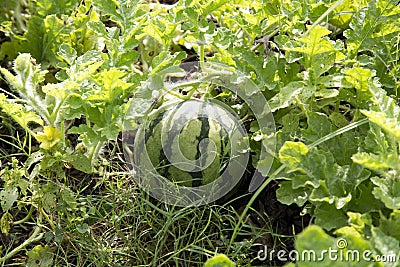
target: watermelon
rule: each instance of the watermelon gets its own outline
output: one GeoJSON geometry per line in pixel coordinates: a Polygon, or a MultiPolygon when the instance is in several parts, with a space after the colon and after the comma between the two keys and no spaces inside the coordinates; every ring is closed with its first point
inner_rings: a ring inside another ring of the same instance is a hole
{"type": "Polygon", "coordinates": [[[217,109],[209,110],[200,101],[193,103],[186,103],[185,107],[183,103],[165,111],[157,112],[148,118],[150,122],[145,130],[144,135],[145,146],[147,154],[151,162],[158,174],[181,186],[196,187],[207,184],[216,180],[224,169],[224,164],[230,157],[230,152],[229,135],[226,128],[222,125],[214,118],[208,118],[206,113],[201,115],[202,111],[215,112],[221,111],[217,109]]]}
{"type": "Polygon", "coordinates": [[[152,196],[166,203],[181,206],[201,205],[215,201],[233,192],[244,176],[249,158],[249,145],[246,131],[231,109],[218,101],[191,99],[183,102],[177,102],[169,101],[156,108],[146,116],[145,120],[140,122],[140,126],[135,134],[132,153],[134,176],[139,185],[152,196]]]}

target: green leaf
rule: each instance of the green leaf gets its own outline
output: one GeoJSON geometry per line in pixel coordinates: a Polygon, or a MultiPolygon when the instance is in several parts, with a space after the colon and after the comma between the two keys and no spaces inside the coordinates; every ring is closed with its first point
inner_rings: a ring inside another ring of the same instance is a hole
{"type": "Polygon", "coordinates": [[[72,46],[67,43],[65,43],[61,45],[57,54],[58,55],[63,59],[64,59],[70,66],[74,60],[75,60],[77,56],[77,52],[72,46]]]}
{"type": "Polygon", "coordinates": [[[176,53],[172,55],[167,52],[168,51],[163,51],[154,58],[151,65],[152,65],[152,69],[150,74],[153,75],[157,74],[171,66],[179,64],[182,59],[186,56],[186,52],[182,52],[176,53]]]}
{"type": "Polygon", "coordinates": [[[394,29],[394,27],[390,27],[390,23],[387,23],[391,16],[395,16],[399,14],[399,12],[396,8],[396,2],[390,1],[382,1],[374,0],[372,1],[366,1],[367,5],[361,4],[358,9],[352,17],[350,24],[350,28],[344,32],[344,35],[347,39],[347,48],[350,58],[356,57],[358,52],[368,50],[375,53],[380,52],[381,56],[385,57],[386,51],[383,43],[390,39],[390,33],[398,34],[398,30],[394,29]]]}
{"type": "Polygon", "coordinates": [[[119,52],[119,57],[118,64],[115,66],[119,67],[128,66],[138,61],[139,55],[137,51],[134,50],[126,52],[120,53],[119,52]]]}
{"type": "Polygon", "coordinates": [[[387,258],[391,257],[392,261],[385,262],[385,266],[398,266],[397,262],[395,261],[398,259],[398,255],[400,254],[399,244],[399,240],[398,240],[393,237],[385,235],[383,230],[380,228],[376,227],[372,227],[371,231],[372,235],[371,242],[373,246],[376,250],[377,251],[377,255],[381,256],[385,255],[387,258]]]}
{"type": "Polygon", "coordinates": [[[344,212],[352,201],[353,195],[357,195],[357,187],[369,178],[370,173],[357,164],[339,166],[336,162],[331,153],[315,148],[308,149],[303,143],[287,141],[282,147],[279,153],[279,157],[282,163],[287,165],[287,174],[293,173],[292,176],[287,176],[288,182],[284,182],[280,189],[277,192],[278,199],[287,204],[294,203],[303,204],[308,201],[317,206],[316,219],[320,225],[329,229],[333,229],[336,225],[343,226],[346,222],[346,218],[344,212]],[[327,218],[331,214],[335,214],[333,218],[337,218],[339,222],[327,218]],[[327,212],[323,211],[330,210],[327,212]]]}
{"type": "Polygon", "coordinates": [[[76,228],[79,233],[83,234],[87,232],[88,230],[88,224],[84,223],[83,224],[79,224],[76,228]]]}
{"type": "Polygon", "coordinates": [[[38,0],[36,4],[36,10],[39,15],[43,17],[46,17],[47,15],[54,14],[58,14],[62,15],[63,14],[67,14],[74,10],[78,4],[78,2],[73,0],[61,0],[57,2],[56,2],[49,0],[38,0]]]}
{"type": "Polygon", "coordinates": [[[270,103],[271,111],[273,112],[279,109],[285,108],[289,106],[293,103],[295,102],[297,96],[300,95],[305,86],[304,82],[295,81],[288,84],[280,90],[280,92],[272,98],[270,99],[270,103]]]}
{"type": "Polygon", "coordinates": [[[354,2],[351,0],[346,0],[332,11],[333,16],[329,19],[330,23],[335,26],[339,27],[343,29],[347,29],[351,20],[353,15],[352,13],[356,11],[357,7],[360,3],[354,2]]]}
{"type": "Polygon", "coordinates": [[[47,244],[45,247],[38,245],[31,250],[27,252],[27,254],[28,258],[26,267],[51,267],[53,263],[53,254],[51,250],[47,244]]]}
{"type": "Polygon", "coordinates": [[[304,58],[299,60],[301,61],[307,69],[307,71],[303,73],[309,76],[311,84],[318,85],[318,78],[324,73],[328,71],[332,68],[335,62],[345,59],[345,55],[340,52],[341,47],[339,42],[334,42],[330,40],[326,36],[332,32],[324,27],[318,25],[311,29],[308,35],[301,37],[298,41],[299,45],[293,44],[289,47],[285,48],[292,53],[294,52],[303,54],[304,58]]]}
{"type": "Polygon", "coordinates": [[[93,0],[93,5],[98,9],[104,13],[104,15],[109,15],[113,21],[119,22],[123,22],[124,19],[119,12],[120,4],[118,1],[114,0],[95,0],[94,2],[93,0]]]}
{"type": "Polygon", "coordinates": [[[276,192],[276,196],[279,201],[280,202],[284,204],[289,205],[293,203],[295,203],[299,206],[303,206],[308,199],[309,197],[310,192],[307,192],[307,189],[303,188],[299,188],[295,189],[292,188],[292,182],[288,181],[282,181],[284,182],[280,182],[280,185],[276,192]]]}
{"type": "Polygon", "coordinates": [[[370,242],[366,239],[352,227],[347,226],[334,231],[335,235],[339,235],[341,237],[337,239],[337,245],[341,244],[342,249],[339,249],[338,253],[342,253],[343,257],[343,262],[347,262],[347,266],[355,266],[359,267],[368,266],[381,267],[385,266],[380,262],[377,262],[367,257],[376,252],[370,242]]]}
{"type": "Polygon", "coordinates": [[[23,39],[20,43],[19,49],[21,51],[30,53],[35,58],[44,66],[57,65],[59,61],[58,62],[56,54],[60,45],[67,42],[68,38],[73,30],[71,27],[67,27],[65,17],[61,18],[54,14],[46,16],[45,18],[38,18],[37,16],[33,16],[28,22],[28,30],[25,34],[23,39]]]}
{"type": "Polygon", "coordinates": [[[373,191],[373,195],[384,203],[387,208],[392,209],[400,209],[400,181],[397,176],[393,179],[389,179],[374,177],[372,177],[371,180],[376,187],[375,187],[373,191]]]}
{"type": "Polygon", "coordinates": [[[56,195],[51,192],[44,192],[43,197],[42,195],[41,203],[45,211],[49,212],[53,211],[51,210],[56,207],[57,203],[56,195]]]}
{"type": "Polygon", "coordinates": [[[336,182],[335,175],[342,170],[335,164],[331,154],[317,150],[314,148],[309,151],[307,147],[302,142],[291,142],[289,141],[284,144],[279,153],[279,157],[282,163],[286,164],[289,168],[289,172],[297,171],[305,175],[295,175],[293,178],[293,188],[298,188],[307,184],[317,188],[320,186],[319,180],[327,179],[328,186],[334,182],[336,190],[340,188],[334,181],[336,182]]]}
{"type": "Polygon", "coordinates": [[[329,116],[329,118],[334,125],[339,128],[344,127],[349,124],[348,120],[346,118],[342,113],[336,112],[332,112],[329,116]]]}
{"type": "Polygon", "coordinates": [[[372,97],[370,100],[374,106],[372,109],[378,112],[384,112],[388,118],[398,118],[398,117],[400,113],[400,108],[396,102],[392,97],[388,97],[386,91],[378,86],[377,84],[370,84],[369,89],[371,93],[372,97]]]}
{"type": "Polygon", "coordinates": [[[77,200],[75,195],[73,191],[67,187],[63,187],[60,191],[60,200],[64,206],[74,209],[75,207],[76,209],[77,204],[77,200]]]}
{"type": "Polygon", "coordinates": [[[400,210],[393,210],[393,211],[387,219],[385,215],[381,215],[380,223],[381,225],[381,229],[386,235],[391,236],[397,239],[398,240],[400,240],[400,210]]]}
{"type": "Polygon", "coordinates": [[[299,123],[300,121],[299,114],[292,113],[288,113],[290,114],[286,114],[283,118],[282,116],[282,125],[283,127],[281,131],[291,133],[289,134],[294,135],[299,128],[299,123]]]}
{"type": "Polygon", "coordinates": [[[392,136],[399,142],[400,142],[400,118],[396,117],[388,117],[386,113],[385,112],[381,112],[362,110],[361,112],[366,116],[367,116],[369,120],[377,125],[392,136]]]}
{"type": "Polygon", "coordinates": [[[102,37],[106,38],[108,35],[106,27],[103,22],[99,21],[91,21],[89,22],[88,23],[88,28],[90,29],[98,35],[102,37]]]}
{"type": "Polygon", "coordinates": [[[308,127],[302,131],[304,138],[305,138],[310,142],[314,142],[323,137],[327,135],[337,129],[329,120],[329,118],[323,113],[322,113],[307,111],[306,113],[307,117],[308,127]]]}
{"type": "Polygon", "coordinates": [[[337,190],[338,192],[332,191],[334,190],[329,190],[327,184],[328,181],[320,180],[320,184],[319,187],[313,190],[309,198],[311,201],[316,202],[326,202],[330,204],[334,203],[336,208],[338,209],[342,209],[351,199],[352,198],[351,193],[345,195],[345,192],[340,192],[341,190],[337,190]]]}
{"type": "Polygon", "coordinates": [[[69,156],[68,159],[74,168],[81,171],[85,173],[92,173],[92,166],[91,162],[85,155],[79,154],[73,154],[69,156]]]}
{"type": "Polygon", "coordinates": [[[338,209],[333,205],[329,205],[324,203],[318,206],[317,207],[314,214],[316,218],[315,223],[320,226],[327,230],[337,229],[346,225],[347,225],[347,219],[348,219],[344,211],[338,209]]]}
{"type": "Polygon", "coordinates": [[[135,98],[131,100],[127,111],[127,115],[126,119],[130,119],[134,120],[135,119],[144,117],[147,113],[148,115],[149,110],[152,105],[153,104],[151,100],[149,100],[141,98],[135,98]]]}
{"type": "Polygon", "coordinates": [[[81,124],[80,123],[79,127],[74,126],[69,129],[68,134],[79,134],[80,138],[87,147],[92,147],[96,146],[98,142],[103,141],[105,141],[103,137],[99,136],[99,135],[93,128],[88,126],[89,125],[81,124]]]}
{"type": "Polygon", "coordinates": [[[368,181],[361,184],[357,187],[357,195],[353,196],[352,200],[349,204],[349,205],[348,209],[364,213],[377,211],[381,210],[385,207],[384,206],[382,202],[376,199],[372,193],[374,186],[370,181],[368,181]]]}
{"type": "Polygon", "coordinates": [[[7,81],[12,87],[15,90],[22,96],[27,99],[35,97],[37,86],[38,88],[39,83],[43,82],[45,77],[46,71],[41,70],[41,66],[36,64],[34,59],[27,53],[21,54],[15,59],[13,69],[16,74],[15,76],[10,72],[6,69],[0,67],[0,72],[4,75],[7,81]]]}
{"type": "MultiPolygon", "coordinates": [[[[357,152],[359,141],[358,137],[354,131],[348,131],[330,139],[319,145],[319,148],[332,153],[336,161],[341,165],[346,165],[352,163],[351,158],[352,155],[357,152]]],[[[314,142],[338,129],[331,121],[328,116],[323,113],[307,111],[306,113],[307,119],[307,128],[302,130],[302,136],[306,141],[310,143],[314,142]]]]}
{"type": "Polygon", "coordinates": [[[334,89],[324,89],[317,91],[315,94],[316,97],[323,98],[331,98],[335,97],[339,95],[339,91],[334,89]]]}
{"type": "Polygon", "coordinates": [[[11,209],[14,203],[18,198],[19,194],[17,188],[4,188],[4,189],[0,191],[0,204],[4,213],[11,209]]]}
{"type": "MultiPolygon", "coordinates": [[[[24,101],[24,105],[16,103],[16,100],[11,100],[5,101],[4,95],[0,94],[0,106],[26,130],[30,131],[27,126],[29,121],[33,121],[42,125],[43,125],[42,119],[49,123],[54,123],[54,119],[47,109],[47,105],[38,92],[39,86],[44,80],[47,71],[42,71],[40,65],[36,65],[32,57],[28,54],[23,53],[19,55],[15,61],[14,66],[15,76],[5,69],[0,67],[0,73],[3,74],[12,89],[15,90],[24,101]]],[[[50,100],[50,97],[45,100],[50,100]]]]}
{"type": "Polygon", "coordinates": [[[370,214],[364,214],[352,212],[348,212],[347,214],[349,218],[349,224],[359,232],[361,233],[365,231],[366,230],[366,226],[371,226],[372,224],[372,219],[370,214]]]}
{"type": "Polygon", "coordinates": [[[297,266],[302,267],[325,266],[346,266],[346,264],[340,261],[333,262],[326,254],[325,257],[323,251],[327,251],[335,247],[335,240],[324,232],[319,226],[314,225],[307,228],[301,233],[297,237],[295,243],[295,247],[299,255],[299,259],[297,262],[297,266]]]}
{"type": "Polygon", "coordinates": [[[122,80],[125,75],[125,73],[115,68],[111,68],[102,72],[96,77],[96,81],[101,87],[89,96],[84,99],[87,101],[115,101],[120,98],[124,98],[128,95],[125,91],[132,85],[122,80]]]}

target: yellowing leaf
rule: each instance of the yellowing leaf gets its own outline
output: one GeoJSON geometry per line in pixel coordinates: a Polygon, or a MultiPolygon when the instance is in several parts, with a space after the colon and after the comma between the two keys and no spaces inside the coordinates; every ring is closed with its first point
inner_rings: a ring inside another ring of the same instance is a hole
{"type": "Polygon", "coordinates": [[[113,67],[112,69],[104,71],[99,74],[96,79],[99,85],[103,85],[96,93],[91,95],[86,98],[86,100],[101,100],[112,101],[115,97],[119,97],[123,92],[131,86],[131,84],[124,82],[122,78],[125,74],[113,67]]]}
{"type": "MultiPolygon", "coordinates": [[[[353,14],[356,10],[356,5],[353,0],[345,0],[344,2],[333,10],[334,15],[329,21],[332,25],[345,29],[349,27],[349,24],[352,18],[353,14]]],[[[361,5],[361,2],[357,4],[361,5]]]]}
{"type": "Polygon", "coordinates": [[[279,157],[282,163],[286,164],[291,168],[297,168],[300,162],[300,158],[308,153],[308,149],[306,145],[305,144],[301,142],[297,142],[287,141],[280,150],[279,153],[279,157]]]}
{"type": "Polygon", "coordinates": [[[395,33],[400,31],[399,27],[394,24],[385,24],[385,26],[378,32],[371,35],[372,38],[383,37],[390,34],[395,33]]]}
{"type": "Polygon", "coordinates": [[[302,39],[306,40],[310,40],[314,42],[318,42],[319,39],[330,34],[331,32],[331,31],[324,27],[317,25],[311,30],[308,37],[302,38],[302,39]]]}
{"type": "Polygon", "coordinates": [[[376,124],[385,131],[391,135],[395,138],[400,142],[400,122],[396,119],[398,118],[389,118],[384,112],[380,112],[363,110],[361,112],[366,116],[367,116],[370,121],[376,124]]]}
{"type": "Polygon", "coordinates": [[[67,91],[64,88],[64,84],[60,83],[56,84],[50,83],[42,87],[42,91],[48,95],[59,98],[60,99],[65,99],[68,95],[67,91]]]}
{"type": "Polygon", "coordinates": [[[114,68],[110,70],[106,72],[105,71],[103,78],[104,86],[106,89],[107,90],[112,90],[117,87],[119,87],[124,90],[128,88],[129,88],[130,84],[123,82],[121,79],[121,78],[126,75],[122,72],[117,70],[117,69],[114,68]]]}
{"type": "Polygon", "coordinates": [[[353,85],[356,89],[363,91],[368,91],[368,82],[373,76],[372,72],[368,69],[361,68],[357,67],[352,69],[346,70],[344,72],[346,81],[347,81],[353,85]]]}
{"type": "Polygon", "coordinates": [[[243,16],[247,19],[245,20],[251,24],[255,25],[259,24],[259,17],[252,14],[248,14],[244,13],[243,16]]]}
{"type": "Polygon", "coordinates": [[[13,222],[13,218],[11,214],[9,212],[5,212],[1,217],[0,222],[0,227],[1,233],[7,236],[11,228],[11,226],[10,226],[13,222]]]}
{"type": "Polygon", "coordinates": [[[49,126],[45,126],[43,132],[44,133],[40,133],[35,136],[38,141],[42,143],[41,144],[40,147],[47,150],[51,148],[60,141],[62,137],[62,133],[57,129],[53,127],[49,126]]]}
{"type": "Polygon", "coordinates": [[[387,155],[377,155],[364,152],[360,153],[358,153],[352,156],[352,160],[356,163],[361,165],[369,169],[378,171],[383,170],[390,168],[395,168],[397,164],[397,158],[395,158],[393,154],[387,155]]]}
{"type": "Polygon", "coordinates": [[[30,122],[34,122],[43,125],[44,123],[41,117],[38,115],[33,111],[27,111],[26,107],[20,104],[9,101],[4,94],[0,94],[0,108],[11,117],[19,124],[25,129],[28,129],[28,123],[30,122]]]}
{"type": "Polygon", "coordinates": [[[336,51],[335,56],[335,62],[336,62],[346,59],[346,57],[342,52],[338,51],[336,51]]]}
{"type": "Polygon", "coordinates": [[[226,255],[222,254],[219,254],[209,259],[204,265],[204,267],[234,267],[235,265],[226,255]]]}
{"type": "Polygon", "coordinates": [[[332,32],[326,28],[318,25],[311,30],[308,36],[299,39],[300,42],[304,44],[302,47],[297,47],[291,50],[295,51],[307,54],[307,55],[311,56],[323,53],[334,51],[335,49],[331,42],[325,39],[322,38],[332,32]]]}

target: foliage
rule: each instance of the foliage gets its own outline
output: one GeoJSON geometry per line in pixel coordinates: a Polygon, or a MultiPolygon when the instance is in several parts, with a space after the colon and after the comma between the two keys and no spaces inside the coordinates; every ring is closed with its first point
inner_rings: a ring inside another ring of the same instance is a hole
{"type": "Polygon", "coordinates": [[[219,255],[216,255],[205,262],[204,267],[233,267],[236,265],[231,261],[230,261],[228,257],[226,255],[222,254],[217,254],[219,255]]]}
{"type": "MultiPolygon", "coordinates": [[[[399,254],[400,162],[399,52],[400,8],[398,1],[386,0],[358,1],[343,0],[269,1],[181,0],[172,5],[135,0],[102,0],[78,1],[21,0],[0,2],[0,51],[1,69],[0,118],[5,126],[11,117],[17,129],[4,137],[19,154],[3,152],[0,158],[0,203],[1,208],[0,229],[9,242],[2,247],[1,262],[19,261],[28,266],[49,266],[70,254],[69,235],[81,242],[87,238],[94,247],[101,247],[96,241],[99,220],[108,227],[120,228],[108,243],[123,244],[121,248],[103,247],[90,253],[85,266],[113,263],[106,251],[112,249],[123,266],[124,260],[136,264],[177,264],[181,255],[196,257],[196,264],[214,253],[210,251],[222,245],[220,251],[241,264],[250,264],[255,260],[231,249],[242,244],[236,239],[238,230],[245,231],[245,216],[260,192],[256,192],[237,221],[228,219],[233,232],[226,243],[225,232],[218,234],[218,245],[212,233],[206,243],[196,234],[191,245],[173,249],[163,243],[164,235],[177,239],[182,231],[199,231],[199,226],[193,222],[185,224],[188,228],[174,228],[174,222],[193,216],[191,212],[179,211],[165,212],[144,196],[126,189],[121,181],[104,181],[124,171],[123,166],[108,171],[107,153],[121,159],[118,144],[124,123],[124,115],[130,107],[137,118],[145,117],[149,109],[166,101],[169,94],[184,100],[194,97],[217,99],[230,106],[247,127],[252,161],[248,169],[258,169],[262,174],[265,162],[258,157],[267,144],[250,106],[230,91],[211,84],[197,84],[165,92],[165,80],[182,77],[183,71],[179,64],[198,58],[205,74],[217,76],[229,73],[234,84],[242,81],[239,71],[257,86],[244,94],[262,94],[268,101],[276,123],[277,152],[268,178],[260,190],[273,180],[280,180],[277,199],[284,204],[296,204],[312,217],[315,224],[296,237],[295,248],[300,251],[314,248],[320,251],[336,246],[334,237],[347,239],[349,246],[345,249],[371,250],[372,255],[399,254]],[[137,233],[151,231],[152,223],[162,229],[153,233],[162,248],[156,254],[136,255],[134,249],[127,249],[127,232],[151,249],[154,244],[137,233]],[[142,211],[133,215],[146,218],[148,225],[127,216],[139,205],[142,211]],[[168,225],[149,215],[153,208],[162,213],[168,225]],[[132,201],[117,194],[133,193],[132,201]],[[99,198],[103,194],[109,196],[115,203],[99,198]],[[127,210],[113,211],[113,204],[127,210]],[[18,237],[17,230],[29,233],[18,237]],[[218,63],[224,63],[228,68],[218,68],[218,63]],[[93,206],[93,197],[101,203],[93,206]],[[79,178],[74,177],[74,171],[79,172],[79,178]],[[212,68],[204,68],[206,61],[212,68]]],[[[364,262],[342,262],[334,264],[363,266],[364,262]]],[[[209,230],[224,229],[217,217],[214,228],[209,230]]],[[[298,266],[312,266],[314,262],[298,261],[298,266]]],[[[88,248],[83,245],[77,251],[84,255],[88,248]]],[[[201,222],[212,222],[199,215],[201,222]]],[[[329,266],[332,262],[327,260],[320,263],[329,266]]],[[[371,266],[382,266],[379,261],[371,266]]]]}

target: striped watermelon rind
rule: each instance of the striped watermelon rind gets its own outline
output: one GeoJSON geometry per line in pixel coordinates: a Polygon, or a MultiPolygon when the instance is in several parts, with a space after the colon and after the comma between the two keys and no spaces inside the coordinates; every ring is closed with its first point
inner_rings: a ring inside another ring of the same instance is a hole
{"type": "Polygon", "coordinates": [[[186,101],[168,102],[155,109],[146,116],[146,120],[141,122],[140,126],[135,134],[134,143],[132,154],[135,179],[141,187],[152,196],[167,203],[182,206],[200,205],[212,202],[232,192],[243,178],[249,159],[249,147],[247,135],[243,126],[230,108],[218,101],[208,100],[191,99],[186,101]]]}
{"type": "Polygon", "coordinates": [[[220,125],[215,119],[199,116],[195,118],[187,118],[185,113],[176,115],[179,105],[167,110],[154,113],[149,118],[150,121],[149,126],[145,131],[145,135],[146,149],[151,163],[160,175],[181,186],[194,187],[205,185],[214,181],[220,177],[221,167],[225,164],[221,161],[229,159],[230,155],[229,135],[225,128],[220,125]],[[168,136],[165,141],[161,139],[163,134],[168,136]]]}

